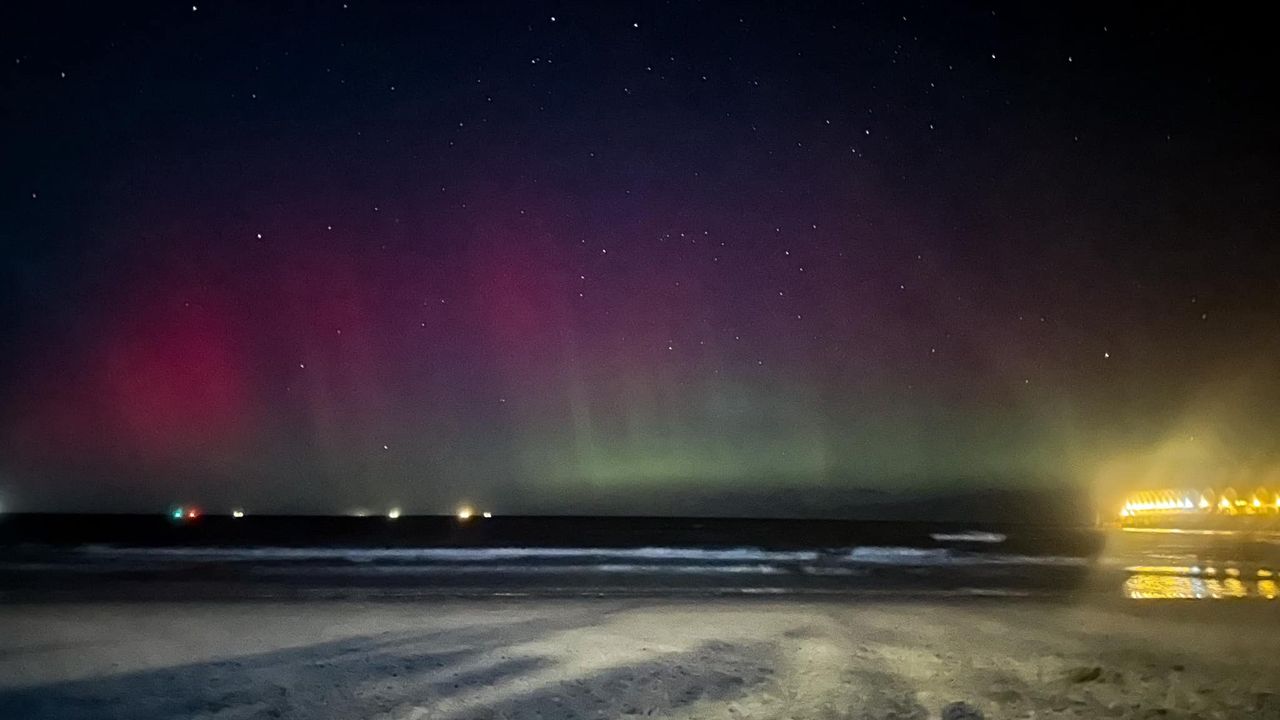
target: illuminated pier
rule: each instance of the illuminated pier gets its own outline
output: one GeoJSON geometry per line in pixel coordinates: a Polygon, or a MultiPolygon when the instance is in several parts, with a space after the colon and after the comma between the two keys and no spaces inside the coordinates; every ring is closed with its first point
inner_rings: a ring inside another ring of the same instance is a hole
{"type": "Polygon", "coordinates": [[[1127,496],[1119,512],[1122,526],[1200,525],[1233,524],[1252,519],[1251,525],[1261,521],[1268,524],[1280,521],[1280,489],[1261,487],[1243,492],[1231,487],[1197,489],[1165,489],[1134,492],[1127,496]]]}

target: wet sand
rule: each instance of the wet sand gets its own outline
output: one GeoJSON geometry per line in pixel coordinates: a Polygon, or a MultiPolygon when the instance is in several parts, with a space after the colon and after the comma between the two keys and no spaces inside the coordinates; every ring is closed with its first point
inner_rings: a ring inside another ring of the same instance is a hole
{"type": "Polygon", "coordinates": [[[965,701],[992,718],[1280,718],[1280,655],[1273,647],[1280,616],[1274,603],[1243,601],[1126,602],[1117,598],[1076,602],[997,599],[903,600],[797,597],[692,599],[422,598],[399,601],[298,601],[73,603],[0,605],[0,718],[313,718],[317,720],[363,718],[607,718],[646,716],[689,718],[938,718],[946,704],[965,701]]]}

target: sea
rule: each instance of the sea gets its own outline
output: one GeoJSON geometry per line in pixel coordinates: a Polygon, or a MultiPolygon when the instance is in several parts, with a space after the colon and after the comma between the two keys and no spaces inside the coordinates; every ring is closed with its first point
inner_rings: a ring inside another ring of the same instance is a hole
{"type": "Polygon", "coordinates": [[[396,517],[306,516],[8,514],[0,516],[0,602],[361,598],[409,598],[433,596],[776,595],[788,594],[913,597],[1017,597],[1066,599],[1083,595],[1102,595],[1126,601],[1199,600],[1276,600],[1280,565],[1280,535],[1273,532],[1164,528],[1124,529],[1106,526],[803,519],[507,516],[503,517],[409,516],[396,517]]]}

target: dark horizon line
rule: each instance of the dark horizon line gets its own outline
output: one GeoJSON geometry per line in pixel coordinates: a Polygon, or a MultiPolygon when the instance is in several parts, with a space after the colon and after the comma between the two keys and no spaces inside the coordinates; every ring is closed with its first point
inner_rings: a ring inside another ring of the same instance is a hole
{"type": "MultiPolygon", "coordinates": [[[[246,514],[237,518],[229,512],[202,512],[194,518],[173,518],[169,512],[120,512],[112,511],[92,512],[22,511],[17,512],[0,512],[0,523],[6,518],[60,518],[83,517],[156,518],[173,519],[177,525],[212,519],[241,520],[281,519],[337,519],[401,521],[419,519],[448,519],[463,523],[481,523],[488,521],[509,519],[540,520],[615,519],[694,522],[732,522],[736,521],[765,522],[849,522],[895,524],[994,526],[1036,526],[1044,523],[1009,521],[976,521],[916,519],[871,518],[847,516],[809,516],[787,515],[765,516],[736,515],[731,516],[683,515],[642,515],[607,513],[587,514],[541,514],[505,513],[486,518],[478,513],[463,519],[456,514],[402,514],[392,519],[387,513],[353,514],[289,513],[274,512],[246,514]]],[[[1089,523],[1077,523],[1082,526],[1089,523]]]]}

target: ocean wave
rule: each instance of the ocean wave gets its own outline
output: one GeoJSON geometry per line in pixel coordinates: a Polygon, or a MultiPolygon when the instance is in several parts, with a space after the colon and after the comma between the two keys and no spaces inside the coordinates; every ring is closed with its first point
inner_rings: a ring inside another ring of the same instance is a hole
{"type": "Polygon", "coordinates": [[[724,548],[654,547],[633,548],[517,547],[481,548],[433,548],[245,547],[235,548],[179,547],[142,548],[97,545],[82,547],[73,554],[77,560],[111,565],[140,562],[157,564],[212,563],[308,564],[341,563],[347,566],[426,566],[463,571],[469,568],[504,568],[542,566],[561,572],[594,567],[599,572],[612,572],[611,568],[650,567],[671,572],[693,572],[692,568],[773,567],[822,574],[822,568],[873,566],[922,567],[1000,565],[1084,565],[1089,561],[1084,557],[987,553],[944,548],[922,548],[891,546],[865,546],[819,550],[782,551],[750,547],[724,548]]]}
{"type": "Polygon", "coordinates": [[[748,561],[779,562],[815,562],[822,554],[817,551],[775,551],[749,547],[717,549],[667,547],[623,548],[585,548],[563,547],[541,548],[519,547],[485,548],[344,548],[332,547],[302,548],[275,547],[223,548],[193,547],[169,547],[149,548],[94,545],[80,548],[79,553],[103,558],[120,557],[140,557],[222,561],[247,560],[276,560],[293,561],[316,560],[342,560],[354,562],[433,562],[479,563],[512,560],[569,560],[589,558],[667,561],[739,562],[748,561]]]}
{"type": "Polygon", "coordinates": [[[477,565],[380,565],[308,567],[298,566],[266,566],[253,568],[252,573],[258,576],[312,575],[327,572],[348,575],[490,575],[519,576],[524,575],[659,574],[716,575],[722,574],[745,575],[779,575],[789,573],[788,569],[771,564],[685,565],[665,565],[610,563],[583,565],[503,564],[477,565]]]}
{"type": "Polygon", "coordinates": [[[1007,538],[1006,534],[992,532],[978,531],[963,531],[965,532],[947,533],[934,533],[929,537],[938,542],[958,542],[975,543],[997,544],[1005,542],[1007,538]]]}

